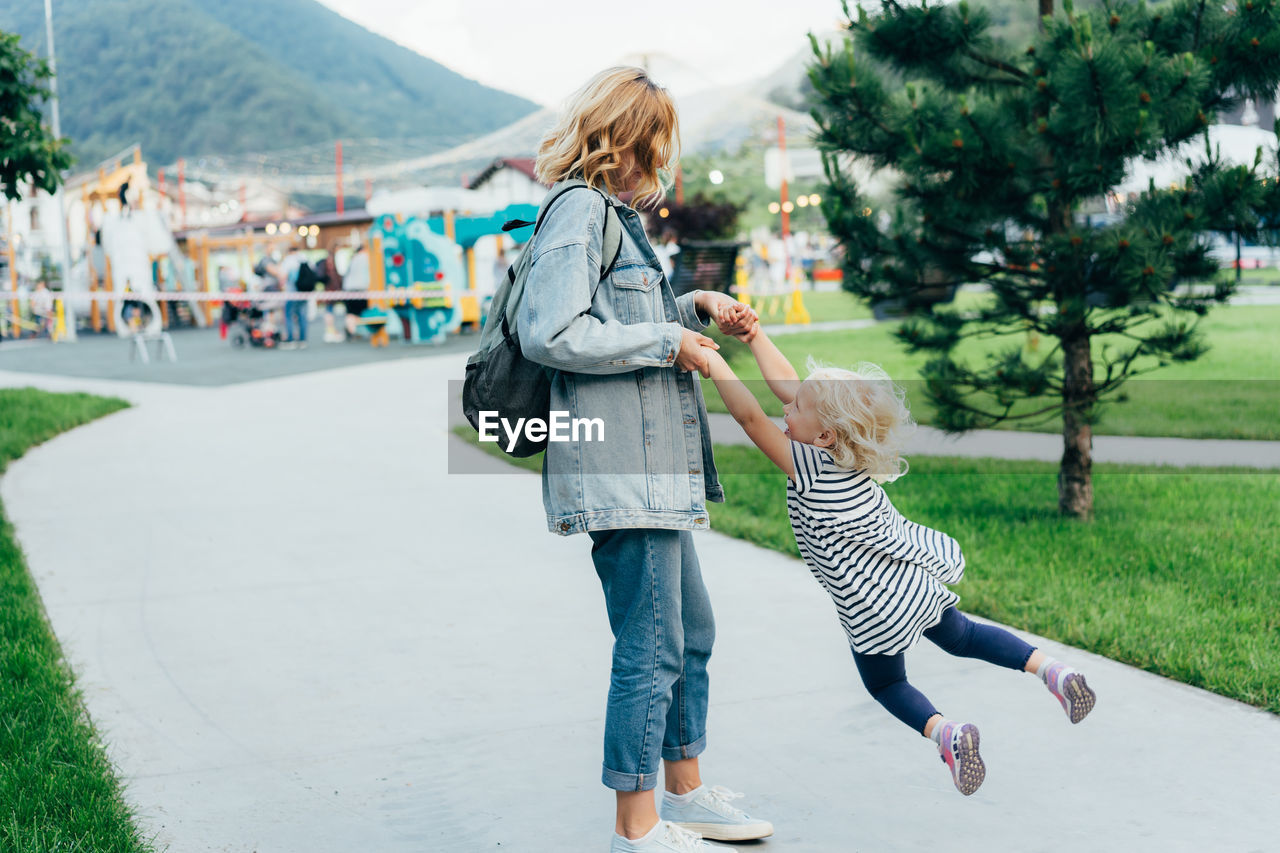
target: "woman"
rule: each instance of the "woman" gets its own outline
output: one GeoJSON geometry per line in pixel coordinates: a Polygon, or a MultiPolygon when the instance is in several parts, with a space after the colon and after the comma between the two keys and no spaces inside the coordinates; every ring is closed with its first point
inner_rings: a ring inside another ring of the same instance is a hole
{"type": "Polygon", "coordinates": [[[560,535],[588,532],[615,639],[605,730],[603,783],[616,791],[617,811],[612,851],[702,850],[708,848],[690,828],[708,837],[739,840],[769,836],[773,827],[732,807],[727,789],[703,787],[697,758],[704,749],[708,686],[706,666],[714,638],[714,621],[690,532],[709,528],[706,501],[722,501],[697,373],[706,368],[703,347],[716,345],[701,333],[713,316],[725,333],[743,332],[755,318],[749,309],[724,294],[697,291],[675,298],[635,210],[617,199],[621,192],[651,204],[662,197],[661,171],[673,163],[678,146],[677,116],[671,97],[639,68],[612,68],[597,75],[575,94],[540,146],[535,175],[548,186],[576,177],[590,186],[561,194],[544,214],[530,249],[534,253],[517,319],[524,356],[554,369],[551,410],[603,422],[603,437],[585,429],[568,441],[550,441],[543,468],[543,496],[550,529],[560,535]],[[601,279],[603,232],[607,206],[613,206],[621,219],[622,239],[617,258],[601,279]],[[660,758],[665,765],[665,793],[660,821],[653,794],[660,758]]]}

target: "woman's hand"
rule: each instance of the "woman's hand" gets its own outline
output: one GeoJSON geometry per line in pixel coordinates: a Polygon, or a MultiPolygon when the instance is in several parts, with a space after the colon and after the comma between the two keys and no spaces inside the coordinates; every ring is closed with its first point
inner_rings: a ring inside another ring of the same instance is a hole
{"type": "Polygon", "coordinates": [[[707,352],[718,350],[719,346],[714,340],[706,336],[688,329],[682,329],[682,337],[679,351],[675,360],[675,368],[682,371],[696,370],[704,376],[707,369],[707,352]]]}

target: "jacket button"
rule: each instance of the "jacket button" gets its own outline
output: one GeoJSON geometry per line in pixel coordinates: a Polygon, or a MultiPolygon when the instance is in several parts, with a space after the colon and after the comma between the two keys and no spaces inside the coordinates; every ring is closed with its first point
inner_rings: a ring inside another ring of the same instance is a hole
{"type": "Polygon", "coordinates": [[[690,475],[696,475],[701,473],[699,469],[690,469],[689,472],[690,475]]]}
{"type": "Polygon", "coordinates": [[[566,532],[570,529],[571,525],[567,522],[562,522],[560,525],[560,531],[566,532]]]}
{"type": "Polygon", "coordinates": [[[688,418],[684,420],[684,424],[688,425],[692,425],[697,423],[696,419],[688,418]]]}

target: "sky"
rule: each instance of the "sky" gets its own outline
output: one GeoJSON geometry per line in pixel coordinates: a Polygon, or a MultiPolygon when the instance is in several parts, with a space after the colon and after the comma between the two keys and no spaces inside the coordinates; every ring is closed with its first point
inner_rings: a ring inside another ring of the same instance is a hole
{"type": "Polygon", "coordinates": [[[596,72],[614,64],[643,64],[642,55],[650,56],[648,66],[658,82],[680,97],[702,89],[748,81],[771,72],[807,44],[806,33],[834,30],[842,15],[840,0],[649,0],[628,4],[595,0],[320,0],[323,4],[372,31],[393,40],[481,83],[526,97],[545,106],[555,107],[596,72]]]}

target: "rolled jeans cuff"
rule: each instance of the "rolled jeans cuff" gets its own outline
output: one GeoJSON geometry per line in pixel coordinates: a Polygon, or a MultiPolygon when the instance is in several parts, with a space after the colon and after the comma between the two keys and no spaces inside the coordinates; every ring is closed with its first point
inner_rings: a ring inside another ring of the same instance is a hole
{"type": "Polygon", "coordinates": [[[663,747],[662,752],[662,759],[670,761],[676,761],[698,757],[705,749],[706,745],[706,735],[689,744],[676,747],[663,747]]]}
{"type": "Polygon", "coordinates": [[[604,765],[602,773],[602,781],[605,786],[613,790],[627,792],[652,790],[656,787],[658,776],[657,772],[645,774],[632,774],[615,771],[604,765]]]}

